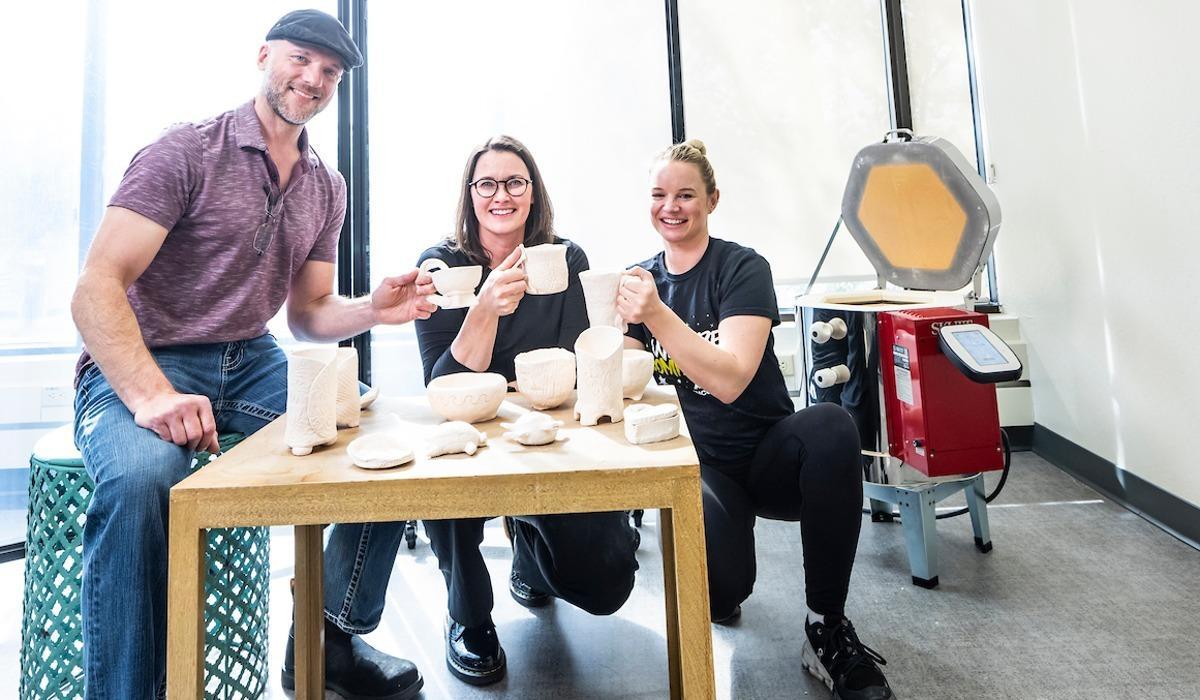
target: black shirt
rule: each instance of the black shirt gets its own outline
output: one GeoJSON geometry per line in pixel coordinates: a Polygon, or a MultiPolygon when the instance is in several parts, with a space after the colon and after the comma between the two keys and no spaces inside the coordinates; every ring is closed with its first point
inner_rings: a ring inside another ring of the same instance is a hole
{"type": "MultiPolygon", "coordinates": [[[[773,336],[769,334],[757,372],[743,393],[731,404],[724,404],[684,375],[666,351],[642,324],[630,324],[628,335],[640,341],[654,356],[655,377],[658,384],[675,384],[688,427],[701,462],[738,475],[745,469],[763,436],[774,424],[793,413],[793,406],[773,351],[773,336]]],[[[734,316],[761,316],[771,319],[773,327],[780,322],[770,267],[766,260],[752,249],[711,237],[701,260],[691,269],[679,275],[668,273],[663,252],[639,264],[654,276],[660,299],[694,331],[710,342],[719,344],[719,325],[722,319],[734,316]]]]}
{"type": "MultiPolygon", "coordinates": [[[[556,238],[554,242],[567,245],[568,287],[564,292],[547,295],[525,294],[515,312],[499,318],[490,365],[486,371],[502,374],[510,381],[515,381],[514,357],[529,350],[552,347],[564,348],[573,352],[576,339],[589,324],[578,273],[589,269],[587,257],[580,247],[566,239],[556,238]]],[[[416,330],[427,385],[432,378],[451,373],[473,371],[456,361],[451,352],[451,346],[464,322],[468,309],[438,309],[428,320],[416,320],[416,330]]],[[[452,249],[450,240],[428,249],[420,255],[418,265],[428,258],[438,258],[451,267],[473,265],[466,254],[452,249]]],[[[485,265],[479,287],[491,272],[485,265]]]]}

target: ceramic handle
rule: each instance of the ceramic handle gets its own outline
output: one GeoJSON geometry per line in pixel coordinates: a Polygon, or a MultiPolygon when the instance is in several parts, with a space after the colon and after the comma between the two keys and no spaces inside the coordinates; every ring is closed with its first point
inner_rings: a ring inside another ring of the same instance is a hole
{"type": "Polygon", "coordinates": [[[422,262],[419,268],[422,272],[431,273],[434,271],[442,269],[449,269],[449,266],[441,260],[436,258],[428,258],[422,262]]]}

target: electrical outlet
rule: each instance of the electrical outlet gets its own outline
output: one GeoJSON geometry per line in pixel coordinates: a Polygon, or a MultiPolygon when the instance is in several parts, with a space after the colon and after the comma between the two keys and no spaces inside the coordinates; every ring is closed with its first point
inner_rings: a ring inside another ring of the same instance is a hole
{"type": "Polygon", "coordinates": [[[71,387],[57,386],[47,386],[41,388],[41,406],[43,409],[48,408],[55,408],[72,406],[74,395],[71,387]]]}
{"type": "Polygon", "coordinates": [[[786,377],[795,375],[795,356],[790,354],[788,355],[777,355],[778,364],[782,374],[786,377]]]}

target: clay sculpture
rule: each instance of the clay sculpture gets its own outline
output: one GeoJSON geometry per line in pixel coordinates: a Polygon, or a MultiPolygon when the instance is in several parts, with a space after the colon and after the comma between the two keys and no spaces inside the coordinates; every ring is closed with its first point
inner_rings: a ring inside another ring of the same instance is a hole
{"type": "Polygon", "coordinates": [[[355,466],[366,469],[383,469],[390,468],[404,464],[412,460],[414,456],[412,449],[399,437],[391,433],[383,432],[363,436],[352,441],[347,447],[347,453],[351,458],[355,466]]]}
{"type": "Polygon", "coordinates": [[[285,428],[285,442],[294,455],[301,456],[310,454],[315,446],[334,443],[337,438],[336,405],[337,393],[337,352],[335,348],[316,348],[295,351],[289,355],[288,368],[287,418],[285,428]]]}
{"type": "Polygon", "coordinates": [[[501,423],[500,425],[508,431],[504,433],[504,438],[529,446],[545,445],[554,442],[558,436],[558,430],[565,424],[561,421],[556,420],[543,413],[535,412],[530,412],[523,415],[516,421],[512,423],[501,423]]]}
{"type": "Polygon", "coordinates": [[[602,416],[608,416],[613,423],[620,422],[623,416],[622,377],[622,363],[623,333],[616,328],[611,326],[594,326],[580,334],[575,346],[578,371],[578,396],[572,415],[585,426],[596,425],[602,416]]]}
{"type": "Polygon", "coordinates": [[[574,390],[576,373],[576,359],[574,354],[562,348],[544,348],[518,354],[514,359],[515,372],[518,389],[530,402],[533,408],[540,410],[554,408],[560,405],[569,398],[574,390]]]}
{"type": "Polygon", "coordinates": [[[638,445],[664,441],[679,436],[679,424],[678,407],[671,404],[665,404],[653,406],[646,404],[633,404],[624,411],[625,424],[624,429],[626,439],[632,444],[638,445]]]}
{"type": "Polygon", "coordinates": [[[636,401],[641,399],[647,385],[653,374],[653,355],[648,351],[636,349],[624,349],[622,363],[622,387],[623,397],[636,401]]]}
{"type": "Polygon", "coordinates": [[[460,372],[441,376],[430,381],[427,387],[427,396],[431,407],[435,413],[449,421],[463,421],[469,423],[483,422],[494,418],[507,390],[507,380],[503,375],[495,373],[460,372]]]}
{"type": "Polygon", "coordinates": [[[338,428],[359,427],[362,400],[359,393],[358,374],[358,359],[357,350],[352,347],[338,347],[337,352],[337,376],[336,423],[338,428]]]}
{"type": "Polygon", "coordinates": [[[473,456],[479,447],[486,445],[487,441],[487,435],[475,429],[468,423],[460,421],[449,421],[434,428],[427,440],[429,450],[428,454],[429,458],[462,452],[473,456]]]}

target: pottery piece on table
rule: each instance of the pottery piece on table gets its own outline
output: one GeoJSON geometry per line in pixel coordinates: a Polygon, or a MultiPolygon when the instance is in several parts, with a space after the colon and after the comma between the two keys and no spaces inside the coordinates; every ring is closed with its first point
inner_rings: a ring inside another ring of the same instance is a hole
{"type": "Polygon", "coordinates": [[[543,348],[518,354],[514,359],[515,372],[518,389],[530,402],[533,408],[540,410],[554,408],[560,405],[570,397],[575,388],[576,360],[574,353],[562,348],[543,348]]]}
{"type": "Polygon", "coordinates": [[[354,440],[347,446],[347,453],[357,467],[365,469],[385,469],[402,465],[412,460],[414,456],[413,450],[400,436],[387,432],[382,432],[365,435],[354,440]]]}
{"type": "Polygon", "coordinates": [[[368,410],[380,395],[380,389],[377,387],[370,387],[366,392],[361,395],[360,400],[360,410],[368,410]]]}
{"type": "Polygon", "coordinates": [[[285,442],[294,454],[300,456],[310,454],[315,446],[330,444],[337,440],[336,404],[338,384],[337,360],[338,354],[336,348],[316,348],[294,351],[288,356],[288,388],[286,408],[285,442]]]}
{"type": "Polygon", "coordinates": [[[623,350],[622,365],[622,385],[623,397],[637,401],[641,399],[648,383],[653,375],[653,355],[649,352],[644,350],[627,348],[623,350]]]}
{"type": "Polygon", "coordinates": [[[567,246],[563,244],[543,244],[524,248],[524,266],[526,273],[526,294],[543,295],[560,293],[567,289],[569,280],[566,256],[567,246]]]}
{"type": "Polygon", "coordinates": [[[472,306],[477,302],[474,292],[482,277],[482,266],[477,265],[469,266],[450,267],[443,261],[437,258],[427,258],[420,266],[421,271],[430,273],[434,285],[438,293],[429,297],[431,302],[443,309],[454,309],[472,306]]]}
{"type": "Polygon", "coordinates": [[[358,427],[360,422],[361,404],[358,377],[358,357],[357,350],[352,347],[338,347],[337,352],[337,370],[338,380],[336,406],[336,422],[338,428],[349,428],[358,427]]]}
{"type": "Polygon", "coordinates": [[[475,429],[468,423],[461,421],[451,421],[442,424],[433,429],[427,440],[429,451],[428,456],[432,457],[463,452],[473,456],[479,447],[486,445],[487,439],[486,434],[475,429]]]}
{"type": "Polygon", "coordinates": [[[575,345],[578,373],[578,392],[573,414],[584,426],[596,425],[600,417],[608,416],[613,423],[620,422],[623,416],[622,365],[623,333],[616,328],[611,326],[594,326],[581,333],[575,345]]]}
{"type": "Polygon", "coordinates": [[[543,413],[535,412],[530,412],[523,415],[516,421],[512,423],[500,423],[501,427],[507,430],[504,434],[504,438],[529,446],[545,445],[554,442],[558,436],[558,431],[564,423],[543,413]]]}
{"type": "Polygon", "coordinates": [[[592,327],[609,326],[618,328],[623,335],[627,330],[627,325],[617,311],[617,296],[623,273],[588,270],[578,274],[583,291],[589,322],[592,327]]]}
{"type": "Polygon", "coordinates": [[[636,445],[653,443],[672,439],[679,435],[679,420],[678,407],[671,404],[652,405],[646,404],[633,404],[624,411],[625,424],[624,430],[627,441],[636,445]]]}
{"type": "Polygon", "coordinates": [[[427,397],[434,412],[449,421],[463,421],[469,423],[486,421],[495,417],[507,390],[507,380],[502,374],[494,373],[459,372],[440,376],[430,381],[427,387],[427,397]]]}

